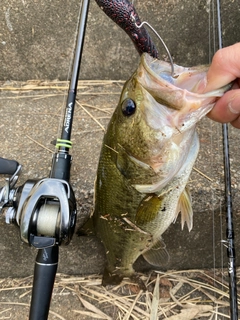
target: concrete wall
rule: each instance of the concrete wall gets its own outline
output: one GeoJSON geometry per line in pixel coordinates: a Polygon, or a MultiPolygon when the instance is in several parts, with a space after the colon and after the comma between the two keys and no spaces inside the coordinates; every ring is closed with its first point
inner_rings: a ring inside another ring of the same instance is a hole
{"type": "MultiPolygon", "coordinates": [[[[0,80],[54,79],[66,80],[68,78],[69,68],[71,64],[76,29],[79,12],[80,1],[60,0],[40,0],[36,1],[30,0],[1,0],[0,21],[0,80]]],[[[175,63],[186,66],[191,65],[208,63],[209,59],[209,1],[205,0],[163,0],[143,1],[135,0],[134,4],[138,11],[141,18],[150,22],[155,29],[159,32],[167,44],[174,59],[175,63]]],[[[129,37],[104,14],[93,0],[91,0],[90,6],[82,65],[80,77],[84,79],[126,79],[136,67],[138,56],[129,37]]],[[[222,6],[223,41],[225,46],[239,41],[240,37],[238,29],[240,18],[240,8],[238,0],[222,0],[222,6]]],[[[166,56],[160,42],[156,40],[162,59],[166,56]]]]}

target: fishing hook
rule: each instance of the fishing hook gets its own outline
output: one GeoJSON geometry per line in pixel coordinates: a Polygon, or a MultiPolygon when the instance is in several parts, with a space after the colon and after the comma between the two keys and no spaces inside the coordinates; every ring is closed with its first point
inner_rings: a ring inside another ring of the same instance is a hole
{"type": "Polygon", "coordinates": [[[148,26],[155,34],[161,42],[164,47],[170,61],[171,67],[171,74],[173,78],[174,76],[174,65],[172,57],[168,48],[161,36],[158,33],[147,21],[143,21],[139,26],[136,22],[136,20],[133,14],[131,14],[130,18],[137,28],[140,29],[144,24],[148,26]]]}
{"type": "MultiPolygon", "coordinates": [[[[235,258],[234,235],[233,223],[232,202],[231,179],[230,165],[229,152],[228,127],[227,123],[222,125],[223,137],[224,165],[225,181],[225,187],[226,209],[226,221],[227,225],[226,228],[226,232],[227,240],[224,242],[227,247],[228,261],[229,287],[230,307],[230,320],[238,320],[238,307],[237,296],[236,273],[235,258]]],[[[217,8],[218,37],[219,43],[218,45],[220,50],[222,47],[222,34],[221,17],[221,13],[220,0],[216,0],[217,8]]]]}

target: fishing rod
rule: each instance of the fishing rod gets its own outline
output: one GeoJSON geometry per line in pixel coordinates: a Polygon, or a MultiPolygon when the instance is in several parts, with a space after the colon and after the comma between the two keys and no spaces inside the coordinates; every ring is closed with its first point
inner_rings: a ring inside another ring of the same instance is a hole
{"type": "MultiPolygon", "coordinates": [[[[229,155],[228,125],[223,123],[222,127],[223,141],[224,165],[225,189],[226,213],[226,235],[227,239],[226,241],[228,260],[229,289],[230,307],[230,320],[238,320],[238,310],[237,291],[237,287],[235,257],[234,232],[233,222],[232,201],[231,178],[230,162],[229,155]]],[[[221,11],[220,0],[217,0],[217,13],[218,35],[218,45],[220,50],[223,47],[222,42],[222,34],[221,15],[221,11]]]]}
{"type": "Polygon", "coordinates": [[[31,320],[47,320],[50,306],[51,297],[58,265],[59,246],[62,244],[66,245],[70,243],[74,231],[76,220],[76,201],[74,193],[69,183],[72,158],[69,151],[72,146],[71,137],[75,102],[85,33],[89,6],[89,0],[83,0],[80,13],[77,39],[71,77],[62,128],[61,136],[56,142],[56,152],[53,157],[51,170],[48,178],[44,178],[40,180],[27,180],[21,187],[15,187],[21,167],[17,161],[0,158],[0,174],[4,174],[13,175],[7,179],[4,187],[0,189],[0,214],[5,207],[6,209],[5,215],[7,223],[16,223],[20,228],[20,234],[22,241],[38,249],[38,252],[35,263],[32,294],[29,318],[31,320]]]}
{"type": "MultiPolygon", "coordinates": [[[[7,223],[16,223],[20,228],[20,235],[22,241],[38,249],[35,265],[29,318],[31,320],[47,320],[50,306],[51,297],[58,265],[59,246],[62,244],[68,245],[71,240],[74,231],[76,220],[76,202],[74,193],[69,183],[72,158],[68,151],[72,147],[71,138],[71,133],[77,88],[88,12],[90,0],[83,0],[80,15],[77,40],[71,78],[66,105],[62,129],[61,136],[56,143],[57,152],[53,155],[51,171],[49,177],[39,180],[28,180],[19,187],[15,187],[22,167],[17,161],[0,158],[0,174],[7,174],[12,176],[6,180],[5,186],[0,189],[0,213],[5,210],[5,218],[7,223]]],[[[148,36],[146,41],[140,42],[141,48],[152,50],[156,53],[154,45],[148,36]]],[[[139,22],[138,17],[133,7],[131,11],[139,22]]],[[[147,35],[144,28],[140,28],[143,35],[147,35]]],[[[110,6],[106,0],[105,7],[110,6]]],[[[99,5],[101,1],[96,0],[99,5]]],[[[120,5],[120,14],[121,12],[121,2],[120,5]]],[[[129,4],[128,0],[125,2],[129,4]]]]}

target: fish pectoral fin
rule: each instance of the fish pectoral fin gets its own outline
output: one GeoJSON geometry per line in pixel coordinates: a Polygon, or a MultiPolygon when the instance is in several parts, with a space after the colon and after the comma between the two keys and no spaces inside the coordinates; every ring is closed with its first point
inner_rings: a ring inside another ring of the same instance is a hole
{"type": "Polygon", "coordinates": [[[148,184],[134,184],[133,186],[138,192],[143,193],[156,193],[163,188],[166,183],[163,176],[162,175],[162,179],[158,179],[160,180],[154,183],[148,184]]]}
{"type": "Polygon", "coordinates": [[[193,214],[191,196],[188,188],[186,187],[184,191],[182,193],[179,199],[178,205],[176,213],[176,218],[177,218],[179,211],[181,214],[181,224],[182,230],[186,221],[187,227],[190,232],[193,226],[193,214]]]}
{"type": "Polygon", "coordinates": [[[118,169],[125,178],[131,181],[132,184],[136,184],[140,183],[144,180],[145,181],[149,181],[150,184],[152,180],[153,179],[157,177],[157,176],[155,172],[151,166],[139,160],[128,154],[124,148],[122,146],[118,145],[116,160],[116,165],[118,169]]]}
{"type": "Polygon", "coordinates": [[[151,249],[143,253],[143,256],[146,261],[150,264],[155,266],[159,266],[160,267],[166,265],[169,261],[170,258],[168,253],[166,249],[166,246],[162,239],[161,239],[157,241],[151,249]]]}

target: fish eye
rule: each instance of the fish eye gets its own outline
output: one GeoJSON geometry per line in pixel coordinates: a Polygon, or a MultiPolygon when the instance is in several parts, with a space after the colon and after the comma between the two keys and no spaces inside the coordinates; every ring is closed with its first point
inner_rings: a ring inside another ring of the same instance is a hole
{"type": "Polygon", "coordinates": [[[128,98],[126,99],[122,102],[121,108],[122,106],[122,112],[124,116],[130,116],[134,114],[136,110],[136,106],[134,101],[131,99],[128,98]]]}

